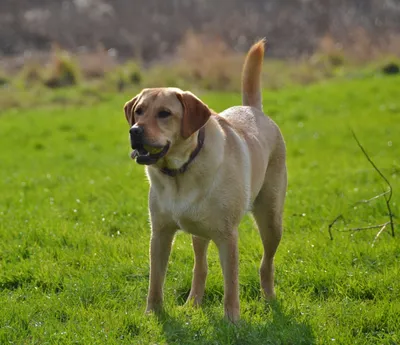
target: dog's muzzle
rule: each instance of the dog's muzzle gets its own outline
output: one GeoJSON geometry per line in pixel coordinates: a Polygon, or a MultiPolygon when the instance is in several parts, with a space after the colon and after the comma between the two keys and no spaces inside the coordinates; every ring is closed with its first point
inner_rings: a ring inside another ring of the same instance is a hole
{"type": "Polygon", "coordinates": [[[155,146],[146,144],[144,138],[144,130],[142,126],[133,125],[129,131],[130,135],[131,149],[132,147],[133,151],[131,155],[132,159],[136,159],[136,162],[139,164],[149,165],[154,164],[160,159],[165,156],[170,146],[169,142],[164,146],[155,146]]]}
{"type": "Polygon", "coordinates": [[[144,129],[141,126],[133,125],[129,131],[130,135],[130,140],[132,149],[136,149],[142,146],[143,146],[144,129]]]}

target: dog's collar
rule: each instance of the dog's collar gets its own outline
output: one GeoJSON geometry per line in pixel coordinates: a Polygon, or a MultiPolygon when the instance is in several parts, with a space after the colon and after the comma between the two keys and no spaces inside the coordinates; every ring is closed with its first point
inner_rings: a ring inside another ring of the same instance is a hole
{"type": "Polygon", "coordinates": [[[165,174],[169,176],[174,177],[185,172],[187,169],[189,165],[195,158],[198,154],[203,146],[204,142],[205,134],[205,128],[203,127],[199,130],[198,137],[198,141],[196,149],[192,152],[187,162],[182,165],[179,169],[170,169],[166,167],[160,168],[160,171],[165,174]]]}

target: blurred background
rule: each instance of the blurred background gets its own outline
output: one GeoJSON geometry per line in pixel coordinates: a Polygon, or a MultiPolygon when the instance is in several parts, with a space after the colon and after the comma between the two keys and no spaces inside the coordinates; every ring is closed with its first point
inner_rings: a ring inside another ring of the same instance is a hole
{"type": "Polygon", "coordinates": [[[237,91],[240,87],[240,70],[244,52],[258,38],[267,36],[268,44],[265,87],[278,88],[294,83],[305,84],[331,77],[371,72],[398,73],[400,50],[400,0],[229,0],[224,1],[200,0],[0,0],[0,84],[4,86],[24,88],[36,85],[53,88],[82,83],[104,90],[122,90],[128,87],[160,86],[171,85],[214,90],[237,91]]]}

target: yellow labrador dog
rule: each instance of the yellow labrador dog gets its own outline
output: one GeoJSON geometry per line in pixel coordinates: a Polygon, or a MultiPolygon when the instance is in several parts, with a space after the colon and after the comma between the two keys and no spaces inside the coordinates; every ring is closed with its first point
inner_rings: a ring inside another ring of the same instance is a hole
{"type": "Polygon", "coordinates": [[[224,279],[224,305],[225,317],[235,323],[239,318],[238,247],[238,226],[245,213],[251,210],[257,223],[264,249],[260,270],[260,280],[263,293],[268,298],[274,297],[274,274],[273,261],[282,233],[282,216],[287,183],[285,143],[277,125],[263,113],[260,85],[262,67],[264,56],[264,39],[251,46],[244,64],[242,79],[242,106],[233,106],[218,115],[192,93],[175,88],[154,88],[146,89],[125,104],[124,111],[130,126],[132,157],[137,163],[146,165],[146,172],[150,182],[149,205],[151,224],[150,263],[150,280],[147,304],[147,312],[161,310],[163,299],[163,286],[174,234],[181,229],[191,234],[195,258],[192,284],[188,302],[199,305],[204,294],[207,272],[207,249],[210,240],[214,241],[218,248],[224,279]]]}

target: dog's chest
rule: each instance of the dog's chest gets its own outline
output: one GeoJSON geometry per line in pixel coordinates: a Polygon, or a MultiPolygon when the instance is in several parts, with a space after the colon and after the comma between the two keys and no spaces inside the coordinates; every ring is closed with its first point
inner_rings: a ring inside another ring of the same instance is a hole
{"type": "Polygon", "coordinates": [[[156,217],[161,217],[168,222],[174,222],[180,229],[195,235],[205,237],[209,237],[210,228],[213,221],[212,211],[209,206],[213,204],[213,193],[207,193],[208,187],[206,185],[192,184],[185,184],[185,187],[181,186],[177,186],[173,184],[165,184],[162,186],[156,185],[152,185],[150,208],[152,203],[156,203],[158,212],[153,215],[156,217]]]}
{"type": "Polygon", "coordinates": [[[173,188],[165,188],[162,192],[158,192],[157,195],[158,206],[162,214],[169,214],[170,216],[175,222],[179,223],[182,218],[195,218],[202,213],[203,209],[203,202],[199,191],[194,188],[190,190],[182,190],[180,191],[173,188]]]}

